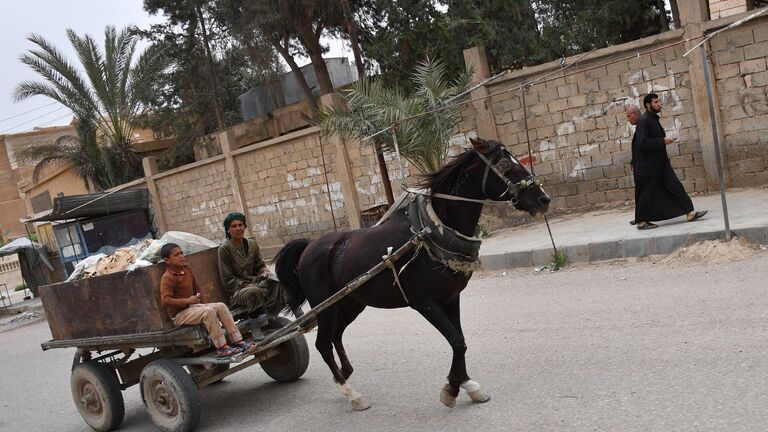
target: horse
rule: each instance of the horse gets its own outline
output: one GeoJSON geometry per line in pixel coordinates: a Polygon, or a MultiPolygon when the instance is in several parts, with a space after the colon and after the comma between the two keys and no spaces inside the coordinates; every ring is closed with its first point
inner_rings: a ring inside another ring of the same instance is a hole
{"type": "Polygon", "coordinates": [[[452,349],[453,355],[447,383],[441,388],[440,401],[449,408],[454,407],[461,387],[466,391],[473,402],[482,403],[490,399],[490,395],[467,375],[465,360],[466,346],[460,322],[460,293],[467,285],[472,273],[479,265],[479,241],[476,231],[483,206],[486,201],[511,201],[516,208],[535,216],[547,212],[550,199],[539,183],[524,166],[497,141],[473,139],[471,148],[423,179],[424,193],[415,193],[409,205],[395,211],[388,220],[370,228],[328,233],[314,240],[298,239],[287,243],[276,255],[275,267],[277,275],[287,290],[291,308],[300,307],[306,300],[314,307],[381,262],[388,254],[412,240],[420,219],[435,236],[442,233],[443,237],[427,238],[414,247],[414,251],[395,261],[391,271],[382,271],[328,309],[321,311],[316,317],[318,329],[315,346],[332,373],[333,378],[357,412],[371,407],[367,399],[349,385],[348,380],[353,370],[342,341],[343,332],[367,306],[379,308],[397,308],[410,307],[422,315],[446,338],[452,349]],[[333,355],[334,346],[340,362],[340,368],[333,355]]]}

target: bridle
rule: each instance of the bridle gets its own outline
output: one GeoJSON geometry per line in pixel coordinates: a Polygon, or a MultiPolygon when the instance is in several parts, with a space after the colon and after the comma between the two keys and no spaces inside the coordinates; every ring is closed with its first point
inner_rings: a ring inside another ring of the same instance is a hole
{"type": "Polygon", "coordinates": [[[508,152],[504,146],[500,144],[502,155],[498,162],[493,163],[481,152],[476,148],[474,149],[479,157],[486,165],[483,177],[481,191],[486,198],[496,201],[504,200],[517,204],[519,195],[521,191],[534,186],[540,187],[541,183],[515,156],[508,152]],[[488,177],[491,171],[508,187],[499,196],[495,198],[489,195],[485,190],[488,177]],[[503,174],[505,172],[512,168],[513,163],[519,165],[528,175],[519,181],[514,183],[503,174]],[[506,200],[503,197],[510,193],[510,198],[506,200]]]}

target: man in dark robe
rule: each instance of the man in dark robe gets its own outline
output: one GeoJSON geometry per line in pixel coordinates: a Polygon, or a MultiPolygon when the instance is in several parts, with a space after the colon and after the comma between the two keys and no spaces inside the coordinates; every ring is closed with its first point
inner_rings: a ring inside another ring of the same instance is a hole
{"type": "Polygon", "coordinates": [[[668,138],[659,120],[663,104],[657,94],[649,93],[643,101],[646,110],[638,122],[633,140],[633,158],[636,186],[636,210],[635,217],[637,228],[643,230],[658,227],[651,221],[658,221],[686,215],[689,222],[697,220],[704,216],[708,211],[694,211],[693,203],[675,174],[668,157],[666,146],[675,142],[675,138],[668,138]]]}

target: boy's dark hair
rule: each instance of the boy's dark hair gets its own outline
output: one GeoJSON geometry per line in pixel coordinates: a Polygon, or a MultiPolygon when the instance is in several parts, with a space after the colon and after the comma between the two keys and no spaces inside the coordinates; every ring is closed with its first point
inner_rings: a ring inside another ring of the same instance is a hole
{"type": "Polygon", "coordinates": [[[162,246],[160,250],[160,254],[163,259],[168,258],[169,258],[172,252],[175,248],[180,248],[180,246],[174,243],[167,243],[162,246]]]}

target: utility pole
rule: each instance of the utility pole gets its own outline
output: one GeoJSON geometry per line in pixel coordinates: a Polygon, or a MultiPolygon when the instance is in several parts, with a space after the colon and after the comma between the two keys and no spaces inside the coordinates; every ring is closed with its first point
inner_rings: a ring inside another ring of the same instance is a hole
{"type": "MultiPolygon", "coordinates": [[[[365,79],[365,72],[364,65],[359,48],[357,34],[348,0],[341,0],[341,4],[343,9],[347,31],[354,56],[359,80],[365,79]]],[[[393,193],[384,155],[381,149],[374,144],[380,173],[380,177],[383,184],[387,200],[389,206],[393,205],[394,201],[393,193]]]]}

